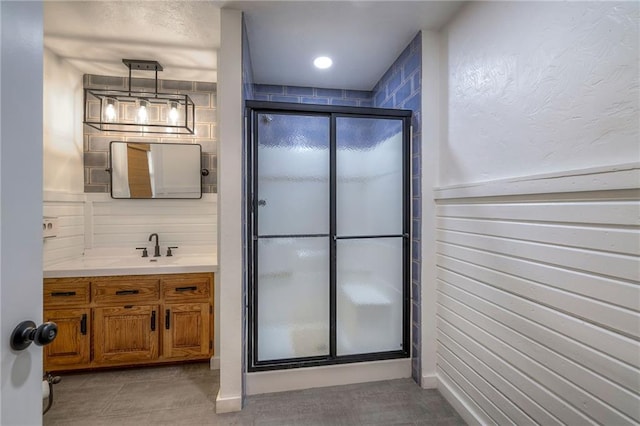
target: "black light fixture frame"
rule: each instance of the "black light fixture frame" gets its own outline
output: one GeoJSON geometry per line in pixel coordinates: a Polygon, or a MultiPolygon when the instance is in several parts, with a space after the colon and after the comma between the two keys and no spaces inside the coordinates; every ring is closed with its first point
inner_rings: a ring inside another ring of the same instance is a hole
{"type": "Polygon", "coordinates": [[[99,131],[144,133],[151,134],[191,135],[195,134],[195,104],[188,95],[165,93],[158,93],[158,72],[163,70],[162,65],[156,61],[145,60],[123,59],[122,61],[129,70],[128,90],[116,90],[84,89],[84,106],[83,123],[99,131]],[[170,102],[176,102],[184,108],[184,120],[177,124],[143,124],[132,122],[112,122],[104,121],[102,113],[105,101],[111,97],[119,102],[132,103],[143,100],[153,104],[166,104],[170,102]],[[155,92],[134,91],[131,87],[132,81],[132,70],[149,71],[155,71],[155,92]],[[92,116],[89,106],[92,99],[95,99],[99,108],[99,117],[92,116]]]}

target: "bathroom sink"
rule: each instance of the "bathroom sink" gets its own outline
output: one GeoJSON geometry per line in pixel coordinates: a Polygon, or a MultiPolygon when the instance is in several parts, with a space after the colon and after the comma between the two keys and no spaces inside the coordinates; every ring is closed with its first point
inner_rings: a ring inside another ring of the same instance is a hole
{"type": "Polygon", "coordinates": [[[123,265],[124,266],[136,266],[134,265],[151,266],[182,265],[184,266],[189,265],[210,264],[215,261],[215,257],[212,255],[205,256],[201,255],[176,255],[169,257],[164,256],[158,257],[139,258],[131,259],[132,258],[123,259],[119,262],[114,263],[113,266],[123,265]]]}
{"type": "Polygon", "coordinates": [[[54,267],[77,268],[107,268],[116,263],[120,261],[121,259],[117,257],[83,257],[75,259],[68,260],[52,266],[54,267]]]}
{"type": "Polygon", "coordinates": [[[164,273],[207,272],[214,272],[217,268],[217,259],[214,253],[208,254],[193,254],[153,257],[128,256],[124,257],[110,256],[85,256],[80,258],[69,260],[46,267],[44,271],[44,277],[104,276],[129,274],[134,275],[164,273]]]}
{"type": "Polygon", "coordinates": [[[216,263],[216,256],[212,254],[210,255],[205,255],[183,256],[175,257],[175,264],[180,265],[190,265],[207,264],[216,263]]]}

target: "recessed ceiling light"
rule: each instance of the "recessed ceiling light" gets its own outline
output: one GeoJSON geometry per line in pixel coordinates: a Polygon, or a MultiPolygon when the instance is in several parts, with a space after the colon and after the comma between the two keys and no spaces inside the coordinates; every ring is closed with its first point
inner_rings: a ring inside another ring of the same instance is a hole
{"type": "Polygon", "coordinates": [[[325,56],[321,56],[316,58],[315,58],[313,63],[317,68],[321,69],[325,69],[331,67],[332,63],[332,62],[331,58],[325,56]]]}

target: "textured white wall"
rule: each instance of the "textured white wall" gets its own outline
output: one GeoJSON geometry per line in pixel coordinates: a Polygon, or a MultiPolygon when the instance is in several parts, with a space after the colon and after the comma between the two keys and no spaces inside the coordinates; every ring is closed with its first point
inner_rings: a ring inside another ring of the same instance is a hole
{"type": "Polygon", "coordinates": [[[80,193],[84,192],[83,183],[83,127],[82,120],[83,108],[82,73],[63,59],[48,49],[44,47],[43,66],[43,144],[44,190],[68,193],[80,193]]]}
{"type": "MultiPolygon", "coordinates": [[[[436,338],[426,328],[424,348],[437,341],[436,371],[438,387],[470,424],[638,424],[640,420],[640,321],[638,257],[640,253],[638,181],[640,183],[638,107],[639,3],[583,2],[472,2],[443,30],[440,55],[440,90],[425,91],[427,98],[434,92],[441,96],[441,112],[425,109],[425,122],[432,122],[433,134],[423,140],[423,153],[439,151],[438,181],[423,180],[426,208],[423,212],[424,265],[436,265],[424,276],[423,300],[436,300],[436,338]],[[437,288],[428,283],[435,277],[437,288]]],[[[434,53],[424,49],[423,64],[434,60],[434,53]]],[[[422,327],[427,327],[433,315],[429,310],[422,327]]],[[[428,349],[422,364],[431,367],[428,349]]]]}
{"type": "Polygon", "coordinates": [[[588,2],[471,2],[446,28],[443,41],[444,63],[448,63],[448,137],[440,148],[440,185],[451,185],[637,161],[640,155],[638,108],[639,91],[638,80],[639,48],[638,25],[639,3],[588,2]]]}

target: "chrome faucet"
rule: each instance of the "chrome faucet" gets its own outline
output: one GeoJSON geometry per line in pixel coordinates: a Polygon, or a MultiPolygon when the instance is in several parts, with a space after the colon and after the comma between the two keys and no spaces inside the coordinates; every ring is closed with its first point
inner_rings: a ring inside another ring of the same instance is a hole
{"type": "Polygon", "coordinates": [[[152,240],[155,235],[156,241],[155,239],[155,244],[154,257],[159,257],[161,256],[160,253],[159,238],[157,233],[152,233],[149,237],[149,241],[153,241],[152,240]]]}

